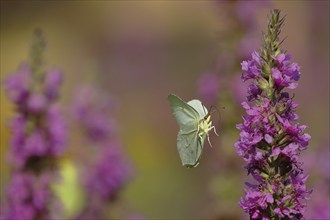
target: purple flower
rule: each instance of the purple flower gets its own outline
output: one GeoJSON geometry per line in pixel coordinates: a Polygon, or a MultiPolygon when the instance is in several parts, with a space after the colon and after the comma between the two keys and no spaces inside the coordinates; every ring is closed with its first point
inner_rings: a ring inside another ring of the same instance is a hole
{"type": "Polygon", "coordinates": [[[88,157],[92,160],[85,162],[91,166],[84,169],[81,175],[83,184],[84,184],[88,200],[81,212],[77,215],[76,219],[104,218],[103,212],[107,205],[115,200],[121,190],[127,183],[131,175],[130,165],[124,155],[115,135],[115,124],[112,116],[113,104],[112,100],[107,97],[103,96],[91,87],[84,87],[78,91],[74,103],[73,113],[77,123],[87,135],[84,135],[88,147],[93,147],[94,158],[88,157]]]}
{"type": "Polygon", "coordinates": [[[50,180],[48,175],[42,175],[38,177],[31,173],[21,172],[14,172],[9,186],[7,189],[6,193],[8,201],[4,209],[5,213],[2,217],[3,220],[20,219],[25,220],[30,219],[34,219],[43,218],[41,219],[49,218],[49,211],[47,206],[52,196],[50,192],[49,187],[50,180]]]}
{"type": "Polygon", "coordinates": [[[290,89],[294,89],[298,86],[297,85],[296,81],[298,81],[300,77],[300,68],[297,63],[290,63],[291,55],[287,54],[280,54],[277,56],[272,58],[276,61],[277,67],[271,69],[271,73],[274,80],[275,86],[277,88],[281,90],[285,87],[289,88],[290,89]]]}
{"type": "MultiPolygon", "coordinates": [[[[31,117],[25,117],[24,115],[20,115],[12,121],[11,125],[12,135],[10,153],[9,157],[12,164],[20,168],[24,167],[30,158],[35,157],[55,157],[61,155],[65,151],[66,135],[66,127],[60,109],[55,105],[53,105],[44,110],[47,112],[41,112],[36,115],[31,113],[31,117]],[[44,118],[43,125],[36,124],[35,120],[39,120],[38,117],[42,116],[44,118]]],[[[36,112],[32,111],[30,112],[34,113],[36,112]]]]}
{"type": "Polygon", "coordinates": [[[17,104],[21,104],[24,103],[29,95],[30,91],[29,92],[30,87],[31,75],[32,75],[31,70],[28,64],[24,63],[22,63],[19,68],[18,71],[10,75],[4,82],[5,88],[7,92],[9,99],[13,102],[17,104]]]}
{"type": "Polygon", "coordinates": [[[297,87],[297,83],[295,83],[291,82],[291,78],[288,76],[279,71],[280,70],[276,68],[272,68],[271,70],[272,76],[274,80],[275,84],[276,87],[281,89],[285,87],[287,87],[291,89],[295,89],[297,87]]]}
{"type": "Polygon", "coordinates": [[[45,93],[48,98],[52,100],[53,99],[57,97],[59,88],[63,80],[62,73],[62,72],[56,69],[53,69],[46,73],[44,85],[45,87],[45,93]]]}
{"type": "Polygon", "coordinates": [[[47,151],[47,141],[44,136],[42,131],[40,130],[35,130],[34,132],[27,137],[26,137],[24,146],[22,146],[22,151],[26,154],[25,156],[27,160],[29,157],[38,156],[45,156],[47,151]]]}
{"type": "Polygon", "coordinates": [[[238,47],[239,51],[239,55],[244,58],[248,57],[252,50],[258,47],[260,40],[257,34],[261,31],[258,28],[257,16],[261,10],[269,5],[269,1],[235,1],[235,12],[239,22],[241,26],[244,30],[244,36],[240,40],[238,47]]]}
{"type": "Polygon", "coordinates": [[[283,149],[279,148],[281,147],[274,148],[271,155],[270,155],[271,157],[280,156],[284,156],[290,158],[291,161],[293,162],[297,162],[298,158],[297,151],[299,147],[297,144],[292,143],[283,149]]]}
{"type": "Polygon", "coordinates": [[[86,86],[78,90],[74,103],[74,117],[79,120],[80,124],[85,130],[87,134],[91,140],[100,142],[109,138],[113,134],[115,125],[113,121],[110,116],[112,112],[113,106],[113,102],[110,98],[99,96],[93,88],[86,86]]]}
{"type": "Polygon", "coordinates": [[[28,110],[32,111],[30,112],[34,112],[38,113],[42,111],[46,108],[47,103],[47,99],[46,98],[43,94],[35,93],[36,94],[31,94],[29,98],[28,97],[27,106],[28,110]]]}
{"type": "Polygon", "coordinates": [[[63,154],[66,147],[65,142],[66,144],[67,138],[67,129],[66,124],[64,121],[64,117],[59,106],[55,104],[54,104],[50,106],[45,117],[48,126],[47,130],[49,143],[49,153],[55,156],[58,156],[63,154]]]}
{"type": "Polygon", "coordinates": [[[252,59],[247,61],[243,61],[241,64],[243,73],[242,74],[242,79],[245,81],[251,79],[256,79],[261,73],[261,59],[259,55],[255,50],[252,54],[252,59]]]}
{"type": "Polygon", "coordinates": [[[258,190],[250,189],[251,190],[246,190],[246,197],[241,199],[240,202],[241,208],[242,206],[245,211],[251,212],[252,218],[256,219],[257,218],[265,217],[267,216],[263,216],[262,212],[260,212],[260,208],[265,209],[266,209],[268,205],[270,205],[274,203],[274,199],[271,193],[267,192],[268,193],[264,193],[258,190]]]}
{"type": "Polygon", "coordinates": [[[249,27],[253,27],[256,25],[256,21],[255,17],[258,12],[263,8],[269,4],[269,1],[255,1],[251,2],[247,1],[237,1],[236,4],[236,8],[235,6],[237,16],[244,25],[249,27]]]}
{"type": "Polygon", "coordinates": [[[246,84],[243,84],[242,86],[241,80],[241,76],[238,75],[240,74],[232,74],[234,75],[231,80],[232,81],[231,85],[233,96],[233,97],[237,103],[242,103],[240,102],[246,101],[246,92],[247,88],[248,88],[246,84]]]}
{"type": "Polygon", "coordinates": [[[10,100],[16,104],[16,115],[10,123],[12,134],[9,151],[9,161],[12,166],[13,173],[11,181],[7,188],[6,199],[6,207],[3,212],[4,219],[50,219],[49,204],[54,197],[50,189],[51,180],[55,176],[53,172],[56,164],[56,158],[65,148],[66,131],[61,113],[56,106],[54,98],[50,98],[49,94],[57,94],[61,81],[61,76],[57,73],[50,72],[47,76],[43,76],[44,71],[40,70],[41,50],[44,46],[43,38],[38,31],[36,42],[41,45],[34,45],[32,49],[33,59],[31,66],[27,64],[22,64],[17,72],[10,75],[4,82],[7,95],[10,100]]]}
{"type": "Polygon", "coordinates": [[[311,137],[309,134],[303,132],[306,128],[308,126],[303,125],[293,124],[287,119],[284,119],[277,114],[276,113],[276,117],[281,124],[283,128],[282,130],[286,132],[288,139],[288,140],[293,141],[299,144],[300,145],[299,150],[303,150],[306,149],[307,146],[311,137]]]}
{"type": "Polygon", "coordinates": [[[277,55],[275,58],[276,64],[277,62],[277,67],[281,72],[287,76],[292,80],[298,81],[300,78],[301,73],[300,72],[300,68],[298,64],[296,63],[292,63],[290,62],[291,56],[290,54],[282,54],[284,53],[277,55]]]}
{"type": "Polygon", "coordinates": [[[279,10],[274,10],[270,19],[268,32],[265,37],[263,48],[260,53],[253,52],[251,60],[242,62],[242,68],[243,72],[242,77],[243,81],[252,81],[247,90],[248,94],[247,99],[250,103],[242,102],[242,105],[248,115],[243,117],[243,123],[236,125],[240,132],[240,137],[234,146],[238,155],[242,157],[247,163],[245,167],[258,183],[257,185],[247,184],[245,197],[241,199],[239,204],[245,212],[249,213],[251,219],[271,219],[275,218],[296,219],[301,219],[306,206],[305,202],[311,192],[307,190],[305,185],[307,177],[303,175],[303,171],[299,162],[299,152],[306,149],[311,136],[304,132],[307,126],[298,124],[298,117],[294,111],[298,104],[292,101],[288,93],[281,91],[285,88],[293,89],[297,87],[297,82],[300,77],[299,66],[295,63],[290,62],[291,56],[280,52],[280,49],[273,46],[278,44],[278,36],[281,25],[284,21],[279,18],[279,10]]]}
{"type": "Polygon", "coordinates": [[[258,97],[262,92],[262,91],[257,85],[253,84],[249,85],[247,90],[248,92],[248,94],[250,94],[247,98],[248,101],[250,101],[258,97]]]}
{"type": "MultiPolygon", "coordinates": [[[[257,48],[258,45],[259,47],[260,41],[260,40],[256,32],[254,27],[251,27],[251,29],[247,30],[247,33],[245,33],[245,36],[243,36],[238,44],[239,52],[239,56],[244,58],[248,57],[253,49],[257,48]]],[[[257,19],[253,18],[251,19],[255,20],[257,19]]]]}
{"type": "Polygon", "coordinates": [[[4,220],[10,220],[14,219],[17,220],[21,220],[34,219],[36,215],[35,209],[32,207],[28,205],[24,205],[17,205],[13,207],[3,215],[1,219],[4,220]]]}
{"type": "Polygon", "coordinates": [[[21,167],[24,165],[25,161],[24,156],[25,158],[25,154],[23,150],[23,153],[20,147],[24,145],[25,139],[25,128],[27,124],[27,121],[25,117],[21,115],[11,121],[10,126],[10,128],[12,132],[12,137],[10,140],[10,148],[9,159],[12,164],[16,164],[16,166],[21,167]]]}
{"type": "Polygon", "coordinates": [[[122,153],[118,147],[119,146],[107,146],[98,160],[97,158],[94,165],[88,171],[89,175],[85,178],[85,184],[87,188],[89,194],[99,198],[102,200],[111,200],[126,183],[128,180],[130,172],[127,162],[124,158],[122,153]]]}
{"type": "Polygon", "coordinates": [[[330,219],[330,191],[329,187],[330,173],[329,148],[329,143],[327,142],[321,145],[315,150],[313,152],[309,151],[308,154],[303,155],[303,159],[305,170],[313,174],[313,179],[318,179],[313,186],[313,195],[309,201],[308,204],[305,215],[306,219],[330,219]]]}
{"type": "Polygon", "coordinates": [[[313,193],[313,195],[306,210],[306,219],[330,219],[330,211],[329,213],[330,207],[330,190],[329,192],[328,182],[323,183],[323,182],[315,186],[313,193]]]}

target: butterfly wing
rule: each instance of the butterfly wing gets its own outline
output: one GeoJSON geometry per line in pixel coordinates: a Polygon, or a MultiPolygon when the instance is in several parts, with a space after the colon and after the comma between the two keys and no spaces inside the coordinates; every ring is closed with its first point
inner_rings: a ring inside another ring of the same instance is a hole
{"type": "Polygon", "coordinates": [[[207,134],[201,133],[200,124],[204,118],[208,113],[207,109],[200,101],[195,99],[190,101],[187,103],[178,97],[172,94],[168,96],[168,99],[172,108],[173,114],[176,120],[179,125],[180,129],[177,136],[177,148],[183,165],[187,167],[196,167],[199,163],[200,158],[202,153],[204,144],[207,134]]]}
{"type": "Polygon", "coordinates": [[[171,106],[173,114],[181,130],[185,132],[189,132],[193,130],[197,130],[198,128],[198,123],[200,118],[199,114],[192,106],[188,104],[178,97],[172,94],[168,95],[168,100],[171,106]]]}
{"type": "MultiPolygon", "coordinates": [[[[200,117],[201,121],[200,121],[198,126],[199,126],[204,123],[202,121],[203,119],[204,121],[204,117],[208,114],[208,110],[207,109],[202,103],[200,100],[195,99],[193,100],[192,100],[187,103],[197,111],[200,117]]],[[[202,154],[205,140],[208,134],[201,132],[201,127],[199,127],[198,131],[199,131],[197,144],[196,151],[196,161],[200,161],[199,160],[202,154]]]]}
{"type": "Polygon", "coordinates": [[[198,135],[197,130],[193,131],[189,133],[188,134],[181,130],[178,132],[177,139],[177,147],[181,161],[182,161],[182,165],[188,167],[195,167],[198,165],[199,161],[199,156],[201,155],[198,155],[199,151],[198,146],[198,135]]]}
{"type": "Polygon", "coordinates": [[[197,111],[201,119],[203,119],[208,113],[208,112],[207,108],[203,105],[201,101],[199,100],[194,99],[194,100],[189,101],[187,104],[191,106],[191,107],[197,111]]]}
{"type": "Polygon", "coordinates": [[[188,168],[195,167],[199,164],[199,163],[203,150],[205,140],[207,136],[207,134],[203,134],[199,135],[197,130],[187,134],[180,130],[177,137],[177,146],[178,150],[183,166],[190,167],[188,168]]]}
{"type": "Polygon", "coordinates": [[[205,140],[207,136],[207,134],[203,133],[205,134],[198,135],[197,148],[197,154],[196,158],[198,162],[199,161],[201,157],[203,150],[205,140]]]}

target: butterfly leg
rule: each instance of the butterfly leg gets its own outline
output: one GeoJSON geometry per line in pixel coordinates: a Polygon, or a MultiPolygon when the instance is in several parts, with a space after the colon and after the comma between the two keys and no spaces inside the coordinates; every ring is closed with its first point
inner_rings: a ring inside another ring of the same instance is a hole
{"type": "Polygon", "coordinates": [[[213,129],[215,134],[218,136],[219,136],[219,135],[216,130],[215,127],[216,126],[212,126],[208,128],[207,131],[208,132],[213,129]]]}
{"type": "Polygon", "coordinates": [[[207,134],[207,138],[210,146],[211,146],[212,149],[213,147],[210,141],[209,134],[207,134]]]}
{"type": "MultiPolygon", "coordinates": [[[[208,142],[211,147],[212,149],[213,147],[210,141],[209,135],[207,132],[206,134],[208,142]]],[[[203,139],[202,136],[202,135],[200,132],[198,135],[201,141],[203,139]]],[[[212,129],[212,128],[211,127],[211,129],[212,129]]]]}
{"type": "Polygon", "coordinates": [[[213,129],[215,134],[218,136],[219,136],[219,135],[216,130],[215,126],[212,126],[210,129],[210,130],[213,129]]]}

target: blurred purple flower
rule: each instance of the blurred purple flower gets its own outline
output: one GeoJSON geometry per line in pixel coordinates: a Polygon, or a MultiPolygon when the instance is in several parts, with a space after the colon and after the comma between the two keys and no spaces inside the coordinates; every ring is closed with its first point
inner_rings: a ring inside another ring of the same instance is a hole
{"type": "Polygon", "coordinates": [[[26,100],[30,93],[30,88],[31,74],[32,76],[31,70],[28,64],[26,63],[22,63],[19,68],[17,72],[13,73],[4,81],[4,85],[8,95],[8,97],[13,103],[18,104],[23,104],[26,100]]]}
{"type": "Polygon", "coordinates": [[[60,76],[56,73],[48,73],[45,77],[40,69],[41,49],[44,45],[44,40],[39,30],[36,34],[36,41],[32,48],[32,66],[25,63],[21,65],[18,71],[10,75],[4,82],[7,95],[10,100],[16,104],[16,110],[17,114],[10,124],[12,135],[10,142],[9,157],[9,161],[13,166],[13,172],[12,179],[8,187],[6,196],[7,200],[6,207],[3,212],[4,219],[22,219],[26,220],[35,219],[50,219],[49,204],[53,198],[50,188],[51,180],[55,179],[54,170],[57,157],[62,153],[65,148],[66,136],[66,131],[63,118],[59,109],[56,105],[55,100],[46,91],[52,91],[51,94],[57,94],[61,83],[60,76]]]}
{"type": "Polygon", "coordinates": [[[52,100],[57,97],[59,88],[62,82],[62,72],[56,69],[51,69],[53,70],[48,71],[45,77],[45,83],[44,81],[45,91],[46,95],[48,99],[52,100]]]}
{"type": "Polygon", "coordinates": [[[246,84],[242,84],[241,79],[241,77],[237,74],[233,74],[233,77],[231,79],[231,87],[232,95],[234,99],[237,103],[243,103],[241,102],[246,101],[246,93],[248,86],[246,84]]]}
{"type": "Polygon", "coordinates": [[[116,199],[119,194],[120,190],[126,185],[131,177],[132,171],[130,166],[128,162],[125,158],[119,146],[115,144],[109,144],[110,145],[105,146],[98,152],[99,154],[96,160],[92,162],[92,165],[88,167],[85,171],[81,176],[83,177],[82,181],[86,191],[87,197],[87,202],[84,207],[75,219],[80,219],[78,220],[96,218],[100,219],[104,218],[103,213],[104,209],[106,205],[112,202],[116,199]]]}
{"type": "Polygon", "coordinates": [[[215,74],[211,73],[204,73],[206,74],[202,74],[198,81],[198,89],[199,97],[206,103],[210,105],[215,104],[217,101],[219,93],[219,89],[220,81],[219,77],[215,74]]]}
{"type": "Polygon", "coordinates": [[[38,83],[44,83],[34,79],[28,66],[24,64],[24,71],[21,70],[8,77],[5,82],[7,95],[11,98],[12,90],[16,90],[16,88],[12,87],[11,81],[19,74],[25,74],[30,77],[25,79],[25,86],[24,93],[29,94],[23,103],[21,98],[20,102],[16,102],[19,99],[12,99],[17,105],[18,116],[15,120],[14,118],[11,124],[12,135],[10,153],[10,159],[13,164],[20,168],[24,167],[29,159],[33,157],[55,157],[62,153],[65,145],[66,137],[66,129],[60,110],[53,101],[47,99],[47,95],[43,93],[33,91],[33,84],[38,83]]]}
{"type": "Polygon", "coordinates": [[[49,106],[48,110],[45,116],[45,121],[48,123],[47,132],[49,143],[49,152],[51,155],[58,156],[63,155],[64,152],[66,148],[65,144],[67,140],[67,128],[64,117],[59,106],[56,104],[52,104],[54,105],[49,106]]]}
{"type": "Polygon", "coordinates": [[[245,29],[245,33],[243,37],[241,39],[238,46],[239,50],[239,55],[244,58],[248,57],[253,49],[257,48],[260,43],[260,38],[259,40],[258,33],[260,32],[258,29],[257,16],[263,8],[268,7],[266,6],[270,5],[270,1],[264,0],[266,1],[237,1],[236,4],[236,15],[238,19],[244,28],[245,29]]]}
{"type": "Polygon", "coordinates": [[[115,134],[116,125],[112,117],[113,101],[108,97],[103,96],[91,87],[84,87],[78,91],[73,104],[73,113],[77,123],[85,133],[85,139],[93,150],[95,158],[87,162],[90,166],[84,169],[82,175],[82,182],[85,188],[88,200],[85,206],[77,216],[76,219],[104,218],[103,213],[107,204],[113,202],[119,194],[121,188],[123,188],[130,178],[132,173],[130,165],[126,159],[121,147],[118,143],[115,134]]]}
{"type": "Polygon", "coordinates": [[[315,186],[311,200],[309,201],[309,205],[306,210],[306,214],[305,215],[306,219],[330,219],[330,199],[329,182],[325,182],[327,183],[322,183],[315,186]]]}
{"type": "Polygon", "coordinates": [[[108,97],[103,97],[97,94],[95,90],[90,87],[86,86],[80,89],[79,89],[75,98],[73,106],[74,110],[74,116],[79,122],[84,129],[87,135],[91,140],[101,142],[108,139],[114,132],[115,123],[110,117],[113,107],[113,101],[108,97]]]}
{"type": "Polygon", "coordinates": [[[278,10],[273,10],[270,18],[267,35],[265,36],[263,48],[260,53],[253,52],[251,60],[242,62],[242,68],[243,72],[242,77],[243,81],[252,80],[252,84],[248,88],[248,101],[252,101],[251,106],[246,102],[242,102],[242,105],[248,115],[243,117],[243,123],[236,125],[240,132],[240,139],[234,144],[238,155],[242,157],[248,163],[246,167],[248,174],[252,175],[258,183],[257,185],[247,184],[248,188],[245,197],[241,199],[239,204],[245,212],[249,213],[251,219],[271,219],[276,218],[299,219],[303,218],[303,213],[306,206],[304,202],[308,197],[311,192],[307,190],[305,184],[307,177],[302,174],[303,172],[298,157],[299,151],[305,150],[311,137],[304,131],[306,126],[297,124],[298,116],[293,112],[298,105],[290,98],[288,93],[282,91],[285,87],[290,88],[294,88],[292,80],[297,81],[300,76],[299,68],[297,64],[290,62],[290,56],[282,53],[278,47],[272,45],[278,45],[278,36],[283,21],[280,17],[278,10]]]}
{"type": "Polygon", "coordinates": [[[40,219],[48,219],[49,215],[48,205],[51,201],[52,196],[49,189],[50,185],[50,180],[49,175],[36,176],[32,173],[20,171],[13,173],[11,181],[7,189],[6,194],[8,200],[8,204],[4,207],[5,212],[1,219],[7,220],[11,220],[15,219],[19,220],[40,219]]]}
{"type": "Polygon", "coordinates": [[[258,47],[260,45],[260,41],[259,37],[256,36],[256,30],[252,29],[253,30],[248,30],[244,37],[241,38],[238,44],[239,51],[239,55],[242,57],[246,58],[246,57],[250,56],[251,51],[258,47]]]}
{"type": "Polygon", "coordinates": [[[266,0],[264,1],[237,1],[236,4],[236,12],[237,16],[242,23],[246,26],[250,28],[253,28],[256,24],[256,16],[260,10],[268,5],[270,1],[266,0]]]}
{"type": "Polygon", "coordinates": [[[43,94],[35,93],[36,94],[31,94],[29,98],[28,97],[27,105],[27,109],[31,111],[32,112],[38,113],[42,111],[46,108],[47,103],[47,99],[46,98],[43,94]]]}
{"type": "Polygon", "coordinates": [[[318,149],[308,153],[304,155],[303,160],[306,171],[312,173],[312,178],[318,181],[316,183],[313,187],[313,195],[310,200],[305,215],[306,219],[330,219],[330,191],[329,187],[330,173],[329,148],[329,144],[324,144],[318,149]]]}
{"type": "Polygon", "coordinates": [[[119,146],[107,146],[103,151],[99,158],[95,162],[95,163],[89,170],[85,180],[85,185],[89,194],[100,199],[104,201],[109,201],[115,197],[120,189],[125,185],[128,180],[130,176],[130,170],[127,162],[124,158],[119,146]]]}
{"type": "Polygon", "coordinates": [[[41,130],[36,130],[28,136],[26,137],[24,145],[22,147],[22,153],[25,153],[25,158],[28,159],[29,157],[38,156],[42,157],[42,156],[46,155],[47,151],[47,142],[41,130]]]}

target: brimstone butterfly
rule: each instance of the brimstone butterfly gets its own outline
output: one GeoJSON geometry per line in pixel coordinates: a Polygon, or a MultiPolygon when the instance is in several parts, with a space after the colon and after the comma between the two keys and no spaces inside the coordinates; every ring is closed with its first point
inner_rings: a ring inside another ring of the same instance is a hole
{"type": "Polygon", "coordinates": [[[183,166],[190,167],[196,167],[199,163],[200,158],[202,153],[204,144],[206,137],[207,137],[210,144],[209,135],[209,131],[213,129],[216,134],[215,128],[216,127],[212,126],[211,117],[206,108],[201,101],[194,99],[186,103],[181,99],[175,95],[171,94],[167,97],[172,109],[173,114],[179,126],[179,131],[177,137],[177,147],[183,166]]]}

